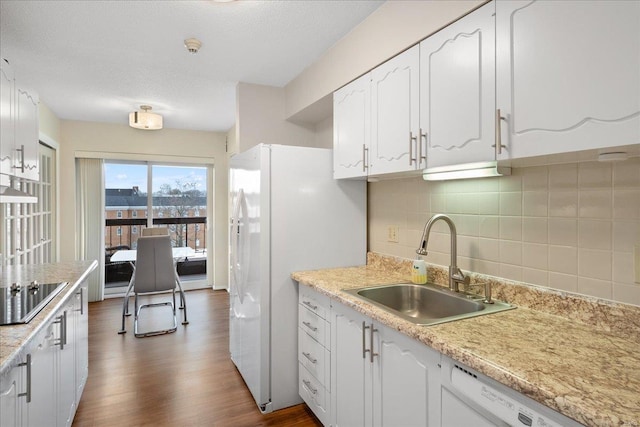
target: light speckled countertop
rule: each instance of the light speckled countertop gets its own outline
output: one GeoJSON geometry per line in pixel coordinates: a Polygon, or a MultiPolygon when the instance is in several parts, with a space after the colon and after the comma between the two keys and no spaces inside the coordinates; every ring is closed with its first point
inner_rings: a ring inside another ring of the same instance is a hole
{"type": "Polygon", "coordinates": [[[8,364],[18,353],[21,347],[31,339],[58,309],[69,294],[74,292],[77,288],[97,266],[97,261],[76,261],[60,263],[2,267],[0,271],[0,287],[9,287],[12,283],[25,284],[35,280],[41,283],[68,282],[64,289],[55,297],[27,324],[0,326],[0,375],[8,365],[8,364]]]}
{"type": "MultiPolygon", "coordinates": [[[[508,282],[494,282],[494,298],[516,304],[518,309],[432,326],[417,326],[342,291],[371,285],[410,282],[410,262],[390,259],[369,253],[368,266],[299,272],[290,275],[293,279],[403,333],[555,410],[588,426],[617,426],[640,427],[640,307],[607,302],[508,282]]],[[[445,270],[429,268],[429,281],[442,284],[446,276],[445,270]]],[[[486,276],[474,276],[473,281],[487,280],[486,276]]]]}

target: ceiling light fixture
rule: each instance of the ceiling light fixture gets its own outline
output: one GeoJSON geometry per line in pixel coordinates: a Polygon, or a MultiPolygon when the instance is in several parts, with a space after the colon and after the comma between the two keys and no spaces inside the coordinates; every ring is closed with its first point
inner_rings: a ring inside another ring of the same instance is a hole
{"type": "Polygon", "coordinates": [[[496,161],[486,162],[473,163],[451,166],[447,166],[430,168],[423,170],[423,179],[428,181],[462,179],[490,177],[511,175],[511,167],[498,166],[496,161]]]}
{"type": "Polygon", "coordinates": [[[140,111],[136,111],[129,114],[129,126],[139,129],[146,130],[158,130],[163,128],[163,117],[159,114],[149,112],[153,108],[148,105],[140,105],[140,111]]]}
{"type": "Polygon", "coordinates": [[[184,40],[184,44],[188,51],[192,54],[194,54],[198,53],[199,49],[201,48],[202,44],[198,39],[194,38],[191,38],[184,40]]]}

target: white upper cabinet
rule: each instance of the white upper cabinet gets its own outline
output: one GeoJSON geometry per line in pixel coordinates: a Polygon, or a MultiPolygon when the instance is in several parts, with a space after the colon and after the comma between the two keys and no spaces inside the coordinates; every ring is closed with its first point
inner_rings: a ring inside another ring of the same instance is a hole
{"type": "Polygon", "coordinates": [[[15,91],[13,71],[10,67],[4,60],[0,59],[0,173],[8,175],[13,174],[13,153],[15,137],[14,135],[15,99],[15,91]]]}
{"type": "Polygon", "coordinates": [[[20,178],[37,181],[39,178],[39,161],[38,146],[39,142],[38,105],[38,96],[34,93],[20,88],[16,81],[16,113],[15,136],[15,146],[14,150],[16,154],[14,175],[20,178]]]}
{"type": "Polygon", "coordinates": [[[411,171],[424,167],[424,159],[425,155],[419,133],[419,69],[420,65],[419,54],[419,46],[415,46],[377,67],[371,73],[371,120],[372,124],[371,139],[371,161],[369,175],[373,175],[411,171]]]}
{"type": "Polygon", "coordinates": [[[335,92],[333,97],[334,133],[334,179],[344,178],[366,177],[368,172],[368,151],[370,144],[371,122],[370,74],[367,74],[335,92]]]}
{"type": "Polygon", "coordinates": [[[38,146],[39,142],[38,105],[38,97],[35,93],[27,91],[19,85],[19,80],[15,78],[12,69],[5,60],[0,59],[0,164],[0,174],[7,176],[14,176],[21,179],[39,180],[39,163],[38,146]]]}
{"type": "Polygon", "coordinates": [[[555,1],[497,1],[496,8],[497,108],[501,109],[502,121],[502,143],[505,147],[500,158],[516,158],[640,143],[640,1],[627,1],[559,0],[555,1]]]}
{"type": "Polygon", "coordinates": [[[495,4],[490,3],[473,12],[426,39],[420,45],[420,126],[427,139],[427,168],[495,160],[495,64],[495,4]]]}

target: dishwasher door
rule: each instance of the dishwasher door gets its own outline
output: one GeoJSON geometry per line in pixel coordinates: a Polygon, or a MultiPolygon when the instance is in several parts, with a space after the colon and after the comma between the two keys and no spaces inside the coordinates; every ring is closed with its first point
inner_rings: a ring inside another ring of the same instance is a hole
{"type": "Polygon", "coordinates": [[[444,375],[442,383],[442,427],[474,426],[513,426],[578,427],[583,425],[467,367],[447,357],[443,357],[442,366],[444,375]]]}

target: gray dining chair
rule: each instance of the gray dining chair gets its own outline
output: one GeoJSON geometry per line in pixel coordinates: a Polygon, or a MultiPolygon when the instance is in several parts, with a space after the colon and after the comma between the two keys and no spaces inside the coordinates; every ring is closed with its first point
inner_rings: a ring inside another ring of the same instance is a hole
{"type": "Polygon", "coordinates": [[[122,329],[118,333],[125,333],[125,316],[127,315],[128,301],[131,290],[134,294],[134,333],[136,337],[143,337],[171,333],[177,330],[175,291],[179,289],[183,313],[183,325],[188,324],[185,297],[179,278],[177,274],[172,252],[170,237],[166,235],[141,236],[137,242],[137,250],[135,268],[125,298],[123,309],[122,329]],[[173,314],[173,327],[166,329],[144,332],[140,332],[138,326],[139,318],[143,308],[150,308],[157,306],[171,306],[173,314]],[[172,293],[172,301],[159,302],[139,305],[138,301],[139,295],[147,295],[168,293],[172,293]]]}

